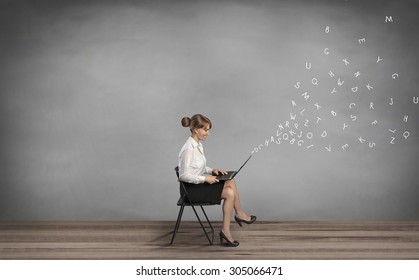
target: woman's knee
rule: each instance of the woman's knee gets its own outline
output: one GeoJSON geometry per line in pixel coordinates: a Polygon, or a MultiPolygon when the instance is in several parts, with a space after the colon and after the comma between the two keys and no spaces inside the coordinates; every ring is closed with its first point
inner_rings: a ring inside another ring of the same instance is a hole
{"type": "Polygon", "coordinates": [[[225,186],[223,190],[222,195],[224,199],[233,199],[235,195],[235,193],[234,189],[228,186],[225,186]]]}

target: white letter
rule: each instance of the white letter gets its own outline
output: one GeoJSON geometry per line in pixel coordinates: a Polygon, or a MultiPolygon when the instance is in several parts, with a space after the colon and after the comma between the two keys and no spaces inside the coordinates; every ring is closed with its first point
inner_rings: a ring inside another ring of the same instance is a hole
{"type": "Polygon", "coordinates": [[[393,22],[393,20],[392,16],[386,16],[385,20],[386,24],[388,22],[393,22]]]}
{"type": "Polygon", "coordinates": [[[408,115],[404,115],[404,122],[406,122],[407,124],[408,120],[408,115]]]}
{"type": "Polygon", "coordinates": [[[351,103],[349,106],[350,109],[353,109],[351,108],[356,106],[356,104],[355,103],[351,103]]]}
{"type": "Polygon", "coordinates": [[[336,112],[332,110],[331,113],[335,118],[337,115],[337,113],[336,112]]]}
{"type": "Polygon", "coordinates": [[[362,74],[358,71],[358,73],[357,71],[354,75],[356,78],[362,74]]]}
{"type": "Polygon", "coordinates": [[[330,70],[328,74],[332,77],[334,77],[336,75],[331,71],[330,70]]]}
{"type": "Polygon", "coordinates": [[[312,65],[311,66],[311,62],[306,62],[306,68],[307,70],[311,69],[312,65]]]}
{"type": "Polygon", "coordinates": [[[413,97],[413,102],[414,104],[418,104],[419,100],[419,97],[413,97]]]}
{"type": "Polygon", "coordinates": [[[390,102],[389,105],[393,105],[394,103],[393,98],[390,98],[390,102]]]}
{"type": "Polygon", "coordinates": [[[378,63],[380,61],[382,61],[382,59],[378,56],[377,62],[376,63],[378,63]]]}
{"type": "Polygon", "coordinates": [[[313,78],[312,80],[312,84],[317,86],[318,84],[318,79],[317,78],[313,78]]]}
{"type": "Polygon", "coordinates": [[[406,140],[409,136],[410,135],[409,131],[405,131],[403,134],[403,135],[406,140]]]}
{"type": "Polygon", "coordinates": [[[367,40],[364,38],[360,39],[359,40],[359,44],[361,44],[365,42],[367,40]]]}
{"type": "Polygon", "coordinates": [[[344,131],[346,127],[347,128],[349,126],[344,123],[343,125],[343,129],[344,131]]]}
{"type": "Polygon", "coordinates": [[[393,75],[392,73],[392,78],[395,79],[399,77],[399,74],[395,73],[393,75]]]}
{"type": "Polygon", "coordinates": [[[366,86],[368,90],[372,90],[374,88],[368,84],[366,86]]]}
{"type": "Polygon", "coordinates": [[[306,99],[304,100],[308,100],[310,96],[310,95],[307,94],[307,92],[302,93],[304,94],[300,94],[306,99]]]}
{"type": "Polygon", "coordinates": [[[349,63],[346,58],[342,60],[345,64],[346,67],[349,63]]]}
{"type": "Polygon", "coordinates": [[[329,48],[325,48],[324,51],[324,52],[327,56],[329,53],[329,48]]]}
{"type": "Polygon", "coordinates": [[[328,26],[326,26],[325,31],[325,33],[329,33],[330,31],[330,27],[328,26]]]}
{"type": "Polygon", "coordinates": [[[354,93],[358,91],[358,87],[353,87],[352,89],[351,87],[352,92],[354,92],[354,93]]]}
{"type": "Polygon", "coordinates": [[[322,132],[321,137],[325,138],[327,136],[327,132],[325,131],[323,131],[323,134],[322,132]]]}
{"type": "Polygon", "coordinates": [[[374,103],[372,102],[370,102],[370,109],[374,110],[374,103]]]}
{"type": "Polygon", "coordinates": [[[300,84],[302,83],[298,82],[293,86],[297,89],[301,88],[300,87],[300,84]]]}

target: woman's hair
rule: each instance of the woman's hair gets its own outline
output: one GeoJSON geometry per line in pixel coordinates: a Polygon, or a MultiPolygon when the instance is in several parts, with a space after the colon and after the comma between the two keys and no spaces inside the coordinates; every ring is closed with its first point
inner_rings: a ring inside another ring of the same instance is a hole
{"type": "Polygon", "coordinates": [[[206,125],[209,125],[209,128],[212,128],[212,124],[210,120],[206,117],[200,114],[196,114],[191,117],[192,118],[186,117],[182,118],[181,123],[183,127],[189,127],[192,133],[194,128],[202,128],[206,125]]]}

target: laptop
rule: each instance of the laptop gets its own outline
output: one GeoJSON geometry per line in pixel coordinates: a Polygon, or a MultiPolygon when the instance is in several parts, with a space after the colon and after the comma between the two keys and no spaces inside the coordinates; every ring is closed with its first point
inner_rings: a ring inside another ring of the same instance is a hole
{"type": "Polygon", "coordinates": [[[227,171],[227,174],[225,175],[221,175],[217,176],[217,179],[222,181],[226,180],[230,180],[234,178],[244,166],[250,159],[252,156],[251,154],[249,157],[237,171],[227,171]]]}

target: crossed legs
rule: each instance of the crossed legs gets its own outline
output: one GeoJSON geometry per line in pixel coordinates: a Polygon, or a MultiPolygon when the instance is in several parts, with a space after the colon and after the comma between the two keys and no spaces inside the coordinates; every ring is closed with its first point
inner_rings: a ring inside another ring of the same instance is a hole
{"type": "Polygon", "coordinates": [[[224,201],[222,209],[223,209],[223,225],[222,230],[226,236],[230,241],[234,240],[231,234],[230,229],[230,225],[232,214],[234,209],[237,217],[244,220],[249,220],[250,216],[245,213],[241,207],[240,200],[236,184],[234,180],[229,180],[225,182],[223,190],[221,196],[224,201]]]}

